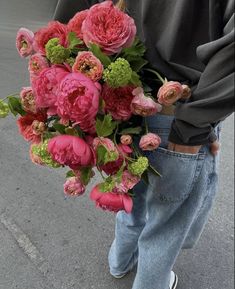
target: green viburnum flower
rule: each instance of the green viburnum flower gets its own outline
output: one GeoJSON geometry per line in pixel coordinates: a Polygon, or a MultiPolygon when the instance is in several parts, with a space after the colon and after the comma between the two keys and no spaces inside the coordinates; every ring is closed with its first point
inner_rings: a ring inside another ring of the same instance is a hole
{"type": "Polygon", "coordinates": [[[108,85],[114,88],[126,86],[130,81],[132,77],[132,72],[133,72],[130,65],[128,61],[123,58],[118,58],[115,62],[111,63],[104,71],[103,76],[104,81],[108,83],[108,85]]]}
{"type": "Polygon", "coordinates": [[[100,191],[105,193],[106,192],[112,192],[113,188],[114,190],[115,185],[115,181],[112,177],[108,177],[105,182],[104,182],[100,184],[99,185],[99,189],[100,191]]]}
{"type": "Polygon", "coordinates": [[[34,144],[32,147],[32,153],[40,157],[41,161],[46,165],[49,167],[54,168],[59,168],[61,165],[54,161],[49,153],[47,149],[48,145],[48,140],[46,140],[41,144],[34,144]]]}
{"type": "Polygon", "coordinates": [[[73,66],[75,62],[75,58],[71,57],[70,57],[66,59],[66,63],[67,63],[72,67],[73,66]]]}
{"type": "Polygon", "coordinates": [[[52,64],[61,64],[67,60],[70,56],[70,50],[66,48],[59,44],[59,39],[57,38],[51,38],[47,43],[45,47],[46,51],[46,56],[52,64]]]}
{"type": "Polygon", "coordinates": [[[5,118],[9,113],[9,107],[7,103],[6,103],[2,100],[0,100],[0,118],[5,118]]]}
{"type": "Polygon", "coordinates": [[[147,158],[145,157],[139,157],[136,162],[134,162],[128,165],[128,169],[133,175],[140,176],[146,171],[149,165],[149,162],[147,158]]]}

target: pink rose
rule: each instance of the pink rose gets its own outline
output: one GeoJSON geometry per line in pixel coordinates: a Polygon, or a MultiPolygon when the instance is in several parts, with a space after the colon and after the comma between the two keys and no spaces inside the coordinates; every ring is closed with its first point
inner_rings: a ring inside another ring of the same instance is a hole
{"type": "Polygon", "coordinates": [[[126,170],[123,172],[122,179],[121,183],[116,185],[115,189],[113,191],[117,193],[128,193],[129,190],[133,189],[136,184],[139,183],[140,179],[139,177],[133,175],[127,170],[126,170]]]}
{"type": "Polygon", "coordinates": [[[66,135],[59,135],[49,140],[48,146],[48,150],[54,160],[60,164],[63,165],[69,166],[70,168],[75,170],[81,167],[93,166],[95,162],[95,158],[94,153],[90,146],[82,139],[76,136],[66,135]]]}
{"type": "Polygon", "coordinates": [[[166,82],[159,90],[157,95],[158,101],[161,104],[165,106],[170,106],[172,105],[182,97],[183,89],[182,85],[178,82],[170,81],[168,82],[166,82]]]}
{"type": "Polygon", "coordinates": [[[64,193],[69,196],[79,196],[85,193],[85,187],[80,180],[76,177],[70,177],[72,178],[68,178],[64,185],[64,193]]]}
{"type": "Polygon", "coordinates": [[[132,199],[129,195],[125,194],[118,194],[111,192],[104,193],[99,190],[98,186],[96,186],[91,192],[90,196],[91,200],[95,201],[96,202],[96,206],[101,208],[104,210],[108,210],[116,213],[122,210],[126,210],[126,213],[131,213],[133,207],[133,203],[132,199]]]}
{"type": "Polygon", "coordinates": [[[44,55],[46,54],[45,49],[45,47],[48,41],[53,38],[58,38],[59,40],[60,45],[65,46],[63,47],[68,47],[68,41],[67,37],[68,35],[68,31],[67,26],[57,21],[50,21],[47,26],[40,29],[36,32],[34,42],[34,47],[37,52],[39,52],[44,55]]]}
{"type": "Polygon", "coordinates": [[[26,57],[32,54],[34,49],[33,50],[34,33],[31,31],[25,28],[20,28],[18,32],[17,31],[16,42],[16,46],[17,50],[21,57],[26,57]]]}
{"type": "Polygon", "coordinates": [[[60,85],[60,90],[58,98],[58,113],[60,117],[69,119],[79,125],[85,131],[90,131],[93,126],[94,129],[95,123],[95,118],[97,114],[99,107],[99,100],[100,92],[95,83],[93,82],[87,77],[80,73],[69,73],[63,80],[60,85]]]}
{"type": "Polygon", "coordinates": [[[31,87],[23,87],[20,93],[21,101],[22,106],[25,111],[27,112],[36,113],[37,111],[35,100],[35,97],[33,91],[31,87]]]}
{"type": "Polygon", "coordinates": [[[133,90],[133,95],[135,95],[134,99],[132,100],[131,107],[133,114],[139,115],[144,117],[153,115],[161,111],[162,107],[149,97],[146,97],[142,88],[140,87],[137,88],[133,90]]]}
{"type": "Polygon", "coordinates": [[[181,99],[186,100],[190,98],[192,94],[190,87],[187,85],[182,85],[183,91],[181,98],[181,99]]]}
{"type": "Polygon", "coordinates": [[[35,91],[36,99],[36,104],[38,108],[47,108],[48,110],[48,114],[51,115],[56,114],[57,110],[57,99],[59,91],[59,86],[63,78],[69,73],[64,66],[53,66],[52,67],[44,69],[40,74],[36,80],[32,83],[34,93],[35,91]]]}
{"type": "Polygon", "coordinates": [[[110,113],[115,120],[119,120],[124,121],[128,120],[132,115],[131,108],[131,103],[134,97],[132,93],[132,92],[134,88],[133,86],[129,86],[117,88],[113,88],[109,87],[106,83],[105,85],[104,83],[102,93],[102,98],[104,99],[105,103],[105,110],[110,113]]]}
{"type": "Polygon", "coordinates": [[[79,72],[85,75],[93,81],[97,81],[101,79],[102,78],[103,70],[103,66],[99,59],[95,57],[93,53],[88,51],[82,51],[84,52],[79,52],[74,64],[72,68],[73,72],[79,72]]]}
{"type": "Polygon", "coordinates": [[[35,120],[39,121],[40,122],[45,122],[46,120],[47,119],[45,114],[40,112],[40,113],[35,114],[31,113],[26,114],[25,116],[21,116],[17,121],[17,123],[19,130],[20,134],[23,136],[26,141],[29,141],[33,143],[40,143],[42,136],[34,133],[32,125],[35,120]]]}
{"type": "Polygon", "coordinates": [[[92,6],[88,12],[87,16],[82,25],[83,40],[88,47],[90,43],[94,43],[101,47],[101,48],[106,54],[110,55],[121,52],[122,48],[129,47],[132,45],[136,35],[136,27],[133,19],[113,5],[112,1],[104,1],[103,3],[92,6]]]}
{"type": "Polygon", "coordinates": [[[152,151],[158,148],[161,142],[161,138],[157,135],[153,133],[149,133],[143,136],[142,136],[140,141],[139,146],[143,151],[152,151]]]}
{"type": "Polygon", "coordinates": [[[121,139],[121,143],[124,145],[128,145],[132,144],[133,140],[131,135],[122,135],[120,141],[121,139]]]}
{"type": "Polygon", "coordinates": [[[82,30],[81,32],[83,22],[87,16],[88,12],[88,10],[83,10],[85,11],[81,11],[76,14],[75,15],[68,23],[68,30],[71,32],[75,32],[78,38],[81,38],[79,39],[83,40],[83,35],[82,30]]]}
{"type": "Polygon", "coordinates": [[[29,62],[28,69],[30,73],[31,77],[37,77],[44,68],[48,68],[49,66],[49,64],[47,60],[42,54],[38,53],[31,55],[29,62]]]}

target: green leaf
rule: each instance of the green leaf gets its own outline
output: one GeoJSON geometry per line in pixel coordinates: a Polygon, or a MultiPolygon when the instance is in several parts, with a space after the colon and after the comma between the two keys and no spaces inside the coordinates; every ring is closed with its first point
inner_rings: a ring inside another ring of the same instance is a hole
{"type": "Polygon", "coordinates": [[[141,133],[142,129],[142,127],[138,126],[140,127],[131,128],[127,128],[122,130],[119,134],[123,135],[128,134],[135,134],[139,135],[141,133]]]}
{"type": "Polygon", "coordinates": [[[138,74],[134,71],[132,73],[132,77],[130,83],[131,81],[131,84],[138,86],[142,86],[142,81],[141,83],[140,78],[138,74]]]}
{"type": "Polygon", "coordinates": [[[97,161],[99,165],[105,164],[104,163],[105,156],[107,152],[107,150],[104,146],[100,145],[99,147],[98,145],[97,151],[97,155],[98,159],[97,161]]]}
{"type": "Polygon", "coordinates": [[[26,114],[27,113],[23,110],[20,99],[16,97],[10,96],[8,98],[8,105],[11,112],[14,116],[18,115],[18,114],[22,115],[22,116],[26,114]]]}
{"type": "Polygon", "coordinates": [[[104,67],[108,67],[112,62],[110,58],[111,57],[109,57],[103,53],[98,45],[92,43],[91,45],[90,43],[89,49],[101,62],[104,66],[104,67]]]}
{"type": "Polygon", "coordinates": [[[54,123],[53,126],[53,128],[61,134],[65,134],[65,132],[66,126],[63,125],[58,123],[54,123]]]}
{"type": "Polygon", "coordinates": [[[80,39],[78,38],[75,32],[70,32],[68,36],[69,44],[69,49],[73,49],[77,47],[75,46],[82,45],[85,43],[80,39]]]}
{"type": "Polygon", "coordinates": [[[66,173],[66,178],[74,177],[75,175],[75,173],[71,170],[66,173]]]}
{"type": "Polygon", "coordinates": [[[143,58],[141,58],[131,61],[129,61],[130,64],[133,71],[138,72],[147,64],[148,64],[148,61],[143,58]]]}
{"type": "Polygon", "coordinates": [[[83,168],[80,170],[81,174],[81,180],[82,182],[85,186],[89,183],[92,176],[92,168],[90,167],[86,167],[84,168],[83,168]]]}
{"type": "Polygon", "coordinates": [[[103,120],[101,120],[97,118],[96,123],[96,130],[99,137],[106,137],[111,135],[117,126],[117,122],[116,122],[112,120],[112,117],[109,113],[107,116],[106,114],[103,120]]]}
{"type": "Polygon", "coordinates": [[[124,59],[125,58],[128,60],[132,60],[136,57],[138,58],[144,56],[145,52],[146,52],[146,48],[144,44],[142,43],[138,37],[137,36],[132,46],[127,48],[124,48],[121,53],[122,54],[124,55],[124,59]]]}
{"type": "Polygon", "coordinates": [[[122,165],[118,172],[116,173],[115,178],[116,176],[116,181],[117,183],[121,183],[124,170],[126,166],[126,164],[124,160],[122,164],[122,165]]]}

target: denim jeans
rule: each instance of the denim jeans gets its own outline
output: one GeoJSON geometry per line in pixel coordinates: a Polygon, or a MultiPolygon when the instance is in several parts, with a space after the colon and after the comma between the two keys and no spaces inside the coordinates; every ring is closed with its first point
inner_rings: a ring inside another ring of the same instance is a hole
{"type": "MultiPolygon", "coordinates": [[[[114,275],[120,275],[129,271],[137,264],[137,274],[132,289],[169,289],[170,273],[181,250],[185,248],[191,248],[195,245],[201,234],[208,217],[215,195],[218,180],[217,171],[218,157],[212,156],[208,146],[203,146],[198,154],[187,154],[175,152],[167,150],[168,136],[172,120],[171,116],[156,115],[158,116],[148,117],[148,121],[149,131],[156,133],[161,137],[162,141],[161,146],[155,151],[145,153],[153,167],[161,173],[162,177],[158,177],[150,173],[148,186],[142,180],[134,189],[135,194],[133,210],[131,214],[127,214],[123,211],[118,213],[116,219],[115,237],[109,253],[110,274],[114,275]]],[[[219,130],[217,126],[216,132],[218,136],[219,130]]]]}

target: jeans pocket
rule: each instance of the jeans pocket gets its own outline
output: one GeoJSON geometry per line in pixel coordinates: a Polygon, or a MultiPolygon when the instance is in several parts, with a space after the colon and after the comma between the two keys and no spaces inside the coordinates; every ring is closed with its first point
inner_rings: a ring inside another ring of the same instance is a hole
{"type": "Polygon", "coordinates": [[[174,152],[161,147],[158,148],[158,149],[152,152],[147,152],[146,156],[148,157],[150,163],[161,175],[161,177],[158,177],[152,174],[149,175],[149,182],[154,195],[160,202],[179,202],[185,200],[189,195],[192,189],[195,182],[200,174],[204,161],[206,155],[203,153],[193,154],[189,154],[174,152]]]}

